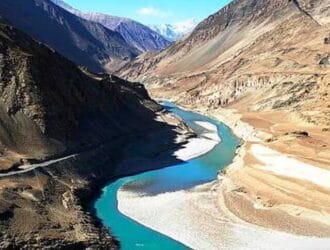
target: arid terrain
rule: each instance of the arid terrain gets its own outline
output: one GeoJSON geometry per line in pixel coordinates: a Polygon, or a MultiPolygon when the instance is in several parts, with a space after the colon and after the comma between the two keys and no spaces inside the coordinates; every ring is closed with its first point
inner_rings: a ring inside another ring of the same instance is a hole
{"type": "Polygon", "coordinates": [[[144,82],[153,96],[172,100],[187,108],[205,113],[222,121],[231,126],[236,134],[245,140],[233,165],[223,172],[218,190],[219,195],[219,209],[225,205],[233,215],[251,223],[292,233],[313,236],[330,237],[329,215],[330,179],[330,47],[330,7],[328,1],[318,0],[271,1],[267,0],[258,1],[236,0],[198,25],[190,35],[161,53],[144,55],[125,67],[119,72],[122,76],[144,82]]]}
{"type": "Polygon", "coordinates": [[[172,155],[180,143],[174,144],[178,135],[182,144],[193,135],[180,120],[164,111],[162,107],[152,100],[141,84],[128,82],[112,75],[94,74],[79,68],[70,61],[10,25],[0,18],[0,103],[0,233],[0,249],[40,249],[46,247],[53,249],[109,249],[118,248],[118,243],[95,217],[89,205],[98,194],[102,186],[115,177],[137,173],[158,167],[150,164],[161,151],[163,158],[157,158],[160,163],[162,159],[169,164],[176,160],[172,155]],[[144,163],[118,168],[118,163],[125,159],[144,163]],[[142,144],[148,144],[142,154],[133,150],[142,144]]]}
{"type": "MultiPolygon", "coordinates": [[[[65,57],[98,71],[106,64],[115,70],[136,56],[118,34],[99,25],[76,17],[45,0],[32,0],[23,4],[34,3],[30,17],[43,17],[58,29],[60,35],[37,41],[36,34],[49,35],[43,29],[43,21],[37,33],[27,32],[36,25],[17,10],[15,1],[7,1],[0,5],[6,15],[5,20],[0,17],[0,249],[39,249],[46,246],[51,249],[116,249],[120,245],[103,226],[89,206],[106,183],[119,177],[182,163],[193,156],[207,152],[211,147],[201,153],[202,141],[179,118],[170,114],[150,97],[170,100],[181,106],[207,115],[227,124],[242,141],[233,163],[219,174],[217,181],[187,190],[163,194],[158,197],[133,197],[140,206],[133,209],[127,195],[118,193],[127,200],[121,203],[127,214],[135,212],[146,220],[153,218],[158,230],[176,239],[176,235],[198,246],[200,240],[217,248],[218,241],[225,246],[240,246],[251,243],[274,245],[272,239],[292,239],[299,244],[301,238],[313,245],[315,238],[321,245],[330,239],[330,5],[328,0],[235,0],[199,24],[192,33],[160,52],[146,52],[116,71],[116,75],[98,74],[77,66],[65,57]],[[155,204],[174,224],[166,228],[149,204],[155,204]],[[69,45],[62,40],[67,37],[75,42],[67,54],[52,44],[69,45]],[[97,49],[97,37],[103,38],[104,45],[97,49]],[[63,25],[64,16],[68,18],[67,25],[63,25]],[[159,202],[162,196],[166,203],[159,202]],[[280,234],[282,238],[271,237],[280,234]],[[252,239],[259,236],[258,242],[252,239]]],[[[210,137],[217,136],[215,129],[210,137]]]]}

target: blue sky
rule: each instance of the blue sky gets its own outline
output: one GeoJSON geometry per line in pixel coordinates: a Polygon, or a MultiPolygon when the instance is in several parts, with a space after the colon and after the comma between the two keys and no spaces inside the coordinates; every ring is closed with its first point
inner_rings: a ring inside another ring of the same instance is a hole
{"type": "Polygon", "coordinates": [[[148,25],[151,24],[171,24],[188,20],[193,19],[199,22],[211,14],[217,11],[231,1],[229,0],[63,0],[66,2],[76,8],[83,11],[93,11],[105,13],[113,15],[131,18],[148,25]]]}

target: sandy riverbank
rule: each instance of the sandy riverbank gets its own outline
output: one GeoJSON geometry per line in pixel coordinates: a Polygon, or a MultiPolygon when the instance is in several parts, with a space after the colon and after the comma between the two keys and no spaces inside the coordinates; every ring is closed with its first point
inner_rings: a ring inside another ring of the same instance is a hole
{"type": "Polygon", "coordinates": [[[297,236],[289,234],[265,229],[248,224],[225,211],[221,211],[216,203],[217,190],[217,182],[213,182],[190,190],[162,194],[155,196],[139,196],[139,194],[129,192],[121,190],[118,194],[119,208],[121,212],[139,222],[155,230],[171,237],[194,249],[269,249],[286,249],[290,248],[303,249],[320,249],[330,244],[330,240],[307,237],[297,236]]]}
{"type": "Polygon", "coordinates": [[[246,113],[240,114],[234,110],[220,110],[212,114],[218,119],[230,125],[235,133],[246,141],[240,150],[235,162],[226,170],[218,189],[218,202],[220,206],[224,206],[231,213],[245,221],[268,228],[305,236],[330,237],[329,221],[330,217],[330,197],[329,176],[330,172],[329,155],[329,148],[326,142],[327,135],[319,132],[317,126],[307,125],[293,119],[292,115],[278,112],[254,113],[246,113]],[[308,131],[308,135],[297,135],[296,131],[308,131]]]}
{"type": "MultiPolygon", "coordinates": [[[[175,152],[174,154],[176,158],[183,161],[187,161],[205,154],[213,149],[221,140],[218,134],[217,127],[211,123],[199,121],[195,123],[197,124],[205,129],[203,133],[202,133],[198,137],[189,139],[187,143],[180,149],[175,152]]],[[[182,141],[180,135],[179,137],[178,135],[176,143],[181,143],[182,141]]]]}
{"type": "Polygon", "coordinates": [[[327,236],[329,232],[327,227],[328,215],[319,202],[329,194],[324,192],[321,179],[316,183],[310,181],[322,172],[310,165],[302,172],[296,168],[301,162],[271,148],[263,143],[274,136],[268,131],[259,130],[241,120],[242,116],[231,110],[222,110],[216,113],[209,113],[201,110],[201,112],[212,116],[230,126],[235,134],[245,141],[232,164],[226,169],[225,174],[219,176],[219,180],[190,190],[142,197],[137,194],[122,190],[118,191],[119,208],[121,212],[145,225],[169,236],[195,249],[239,248],[244,249],[324,249],[330,245],[330,239],[326,238],[308,237],[312,236],[327,236]],[[318,195],[317,201],[314,208],[304,204],[304,199],[297,203],[300,197],[294,199],[290,196],[290,192],[299,193],[301,197],[308,195],[311,203],[315,202],[314,197],[318,195]],[[282,164],[290,166],[290,171],[286,172],[277,167],[282,164]],[[314,187],[317,185],[316,191],[308,188],[314,187]],[[283,192],[280,197],[278,188],[283,192]],[[308,187],[302,191],[301,186],[308,187]],[[315,207],[322,208],[318,212],[315,207]],[[299,236],[294,234],[302,234],[306,236],[299,236]],[[285,195],[285,188],[289,190],[285,195]],[[312,176],[309,171],[314,171],[312,176]],[[273,161],[274,157],[278,161],[273,161]]]}

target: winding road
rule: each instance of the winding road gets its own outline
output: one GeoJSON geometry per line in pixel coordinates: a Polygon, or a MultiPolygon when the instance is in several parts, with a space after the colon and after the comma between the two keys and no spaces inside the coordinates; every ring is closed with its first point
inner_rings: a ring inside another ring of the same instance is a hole
{"type": "Polygon", "coordinates": [[[65,157],[51,160],[40,163],[34,164],[25,165],[19,166],[19,170],[20,169],[22,170],[13,171],[6,173],[0,174],[0,178],[3,177],[8,177],[17,175],[29,172],[34,170],[38,168],[42,168],[47,167],[53,164],[76,157],[77,155],[78,154],[74,154],[65,157]]]}

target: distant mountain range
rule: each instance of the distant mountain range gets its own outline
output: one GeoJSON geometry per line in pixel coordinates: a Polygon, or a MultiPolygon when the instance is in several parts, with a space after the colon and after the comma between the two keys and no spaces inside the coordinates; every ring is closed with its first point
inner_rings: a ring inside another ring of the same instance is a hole
{"type": "Polygon", "coordinates": [[[112,31],[97,23],[86,20],[71,13],[58,6],[49,0],[0,0],[0,14],[14,26],[19,29],[27,33],[39,41],[51,47],[55,50],[79,65],[85,66],[94,71],[114,70],[138,55],[141,52],[133,46],[127,43],[123,37],[117,32],[112,31]]]}
{"type": "Polygon", "coordinates": [[[170,41],[175,41],[183,37],[187,34],[191,32],[196,27],[197,23],[197,21],[196,21],[192,19],[186,21],[178,23],[172,24],[152,25],[149,27],[170,41]]]}
{"type": "Polygon", "coordinates": [[[52,0],[54,3],[72,13],[87,20],[93,21],[101,24],[107,28],[117,32],[121,34],[128,44],[134,47],[141,53],[149,51],[158,51],[163,49],[169,46],[173,40],[168,40],[158,33],[150,28],[142,24],[131,19],[127,18],[118,17],[100,13],[91,12],[85,13],[78,10],[65,3],[64,1],[58,0],[52,0]]]}

